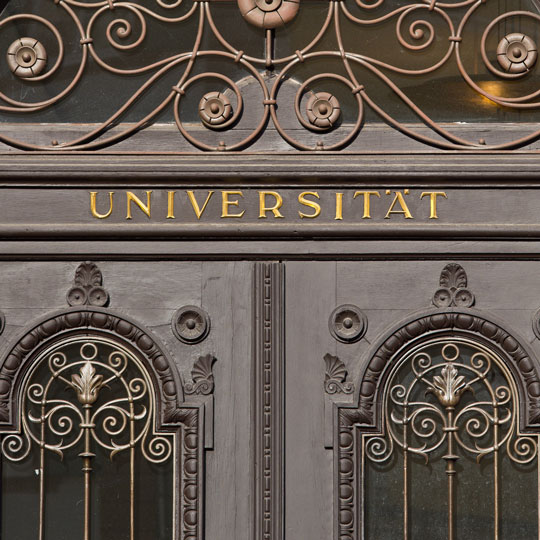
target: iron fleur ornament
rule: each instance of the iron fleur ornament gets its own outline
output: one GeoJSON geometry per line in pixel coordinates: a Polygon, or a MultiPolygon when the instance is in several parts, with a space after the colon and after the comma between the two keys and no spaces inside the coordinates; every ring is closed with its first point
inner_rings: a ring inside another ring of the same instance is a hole
{"type": "Polygon", "coordinates": [[[83,405],[92,405],[97,400],[99,390],[103,385],[103,375],[96,374],[96,371],[93,365],[88,360],[80,369],[79,374],[71,374],[71,383],[74,389],[76,390],[78,399],[83,405]]]}
{"type": "Polygon", "coordinates": [[[114,145],[141,131],[164,116],[179,135],[180,150],[235,151],[250,148],[264,136],[270,137],[268,147],[309,151],[332,151],[351,147],[364,148],[361,139],[370,115],[419,143],[445,150],[488,151],[524,147],[540,137],[540,131],[532,122],[518,135],[498,129],[479,139],[459,129],[459,122],[471,121],[460,112],[466,102],[477,115],[481,103],[486,124],[495,120],[499,109],[518,115],[524,109],[529,115],[540,109],[536,82],[538,10],[532,0],[529,9],[505,10],[494,0],[437,1],[400,4],[394,0],[332,0],[324,4],[285,0],[238,0],[234,2],[183,0],[145,0],[94,2],[59,0],[52,4],[25,0],[9,5],[0,21],[0,29],[10,29],[16,38],[5,43],[3,55],[7,75],[0,80],[0,114],[26,116],[28,123],[44,123],[68,101],[71,121],[83,130],[72,136],[62,131],[63,140],[33,140],[0,131],[0,143],[28,150],[93,150],[114,145]],[[423,84],[444,81],[449,71],[459,84],[456,91],[431,105],[418,94],[423,84]],[[78,115],[88,120],[85,95],[99,95],[103,86],[115,83],[115,88],[97,108],[104,111],[85,128],[78,115]],[[451,110],[450,123],[437,117],[441,108],[451,110]],[[180,37],[172,43],[161,36],[174,34],[180,37]],[[397,113],[406,110],[406,121],[397,113]]]}

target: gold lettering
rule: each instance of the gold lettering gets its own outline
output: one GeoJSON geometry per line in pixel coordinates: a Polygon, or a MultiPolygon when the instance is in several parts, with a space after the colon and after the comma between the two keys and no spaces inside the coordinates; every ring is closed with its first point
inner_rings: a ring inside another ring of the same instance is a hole
{"type": "MultiPolygon", "coordinates": [[[[238,214],[229,214],[229,206],[239,206],[239,200],[229,200],[229,195],[237,195],[243,197],[242,191],[222,191],[222,213],[221,218],[240,218],[245,214],[245,210],[238,214]]],[[[210,195],[209,195],[207,200],[209,199],[210,195]]]]}
{"type": "Polygon", "coordinates": [[[315,210],[313,214],[306,214],[300,211],[298,211],[300,218],[315,218],[319,216],[321,212],[321,206],[317,203],[313,201],[306,199],[306,196],[310,195],[320,200],[320,195],[316,192],[303,192],[298,196],[298,200],[301,204],[309,207],[315,210]]]}
{"type": "Polygon", "coordinates": [[[131,202],[134,202],[147,216],[149,219],[151,216],[151,198],[152,190],[146,191],[147,199],[146,205],[142,202],[140,198],[136,196],[133,192],[128,191],[126,192],[127,202],[127,212],[126,219],[132,219],[131,208],[131,202]]]}
{"type": "Polygon", "coordinates": [[[438,219],[437,210],[437,196],[441,196],[447,199],[447,194],[444,192],[422,192],[419,199],[422,199],[426,196],[430,195],[430,219],[438,219]]]}
{"type": "Polygon", "coordinates": [[[274,215],[275,218],[282,218],[284,217],[279,211],[283,203],[283,199],[279,193],[274,191],[259,191],[259,218],[266,218],[266,212],[271,211],[274,215]],[[266,206],[266,196],[270,196],[274,197],[276,201],[274,205],[270,207],[266,206]]]}
{"type": "Polygon", "coordinates": [[[382,197],[378,191],[356,191],[353,197],[354,200],[358,195],[363,195],[364,201],[364,210],[362,219],[371,219],[370,210],[371,194],[379,198],[382,197]]]}
{"type": "MultiPolygon", "coordinates": [[[[202,209],[200,208],[193,191],[187,191],[188,196],[197,218],[200,219],[206,208],[208,203],[214,192],[215,191],[209,191],[206,199],[203,205],[202,209]]],[[[231,204],[233,203],[228,203],[231,204]]]]}
{"type": "Polygon", "coordinates": [[[174,198],[176,191],[168,191],[168,210],[166,219],[175,219],[174,210],[174,198]]]}
{"type": "Polygon", "coordinates": [[[343,193],[337,191],[336,196],[336,207],[335,220],[342,220],[343,218],[343,193]]]}
{"type": "MultiPolygon", "coordinates": [[[[406,219],[414,219],[406,203],[403,195],[409,195],[409,189],[405,189],[403,193],[400,191],[395,191],[394,199],[384,219],[390,219],[391,214],[403,214],[406,219]],[[401,208],[401,210],[393,210],[397,203],[401,208]]],[[[389,195],[391,194],[391,190],[387,190],[385,194],[389,195]]]]}
{"type": "Polygon", "coordinates": [[[113,210],[113,200],[114,192],[109,192],[109,211],[105,214],[101,214],[97,212],[96,207],[96,200],[98,192],[90,192],[90,204],[91,212],[93,216],[99,219],[104,219],[108,218],[111,214],[113,210]]]}

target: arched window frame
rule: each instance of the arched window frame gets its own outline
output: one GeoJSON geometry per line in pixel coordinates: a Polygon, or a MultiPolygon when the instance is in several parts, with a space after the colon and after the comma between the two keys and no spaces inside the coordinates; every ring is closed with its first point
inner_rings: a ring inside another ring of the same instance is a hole
{"type": "Polygon", "coordinates": [[[540,378],[534,356],[523,342],[507,329],[503,323],[476,310],[453,308],[448,310],[431,310],[411,317],[387,333],[373,347],[360,377],[355,397],[355,406],[335,406],[334,427],[335,513],[334,524],[335,538],[342,540],[353,540],[362,528],[361,507],[364,503],[361,499],[358,458],[361,454],[357,444],[357,432],[378,434],[382,432],[384,417],[382,409],[384,404],[383,397],[387,381],[392,370],[411,349],[434,338],[455,337],[478,343],[491,351],[502,361],[514,380],[518,393],[519,411],[518,426],[521,433],[540,433],[540,378]]]}
{"type": "Polygon", "coordinates": [[[204,415],[202,411],[204,404],[185,404],[183,388],[176,367],[163,348],[149,332],[133,320],[105,309],[77,307],[49,316],[25,331],[4,356],[0,369],[0,434],[20,431],[20,399],[25,377],[43,351],[72,337],[104,338],[125,348],[141,362],[151,381],[156,403],[154,430],[158,431],[178,431],[178,462],[180,478],[175,479],[177,486],[176,506],[173,510],[176,514],[176,525],[175,538],[202,538],[201,514],[203,497],[202,470],[204,447],[204,415]]]}

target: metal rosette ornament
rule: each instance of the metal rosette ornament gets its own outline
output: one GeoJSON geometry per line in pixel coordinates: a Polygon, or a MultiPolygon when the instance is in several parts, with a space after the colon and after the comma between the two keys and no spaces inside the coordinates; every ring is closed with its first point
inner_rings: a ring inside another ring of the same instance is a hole
{"type": "MultiPolygon", "coordinates": [[[[192,76],[180,86],[172,87],[176,94],[174,101],[174,115],[176,124],[179,130],[186,139],[197,148],[209,151],[228,151],[239,150],[247,146],[258,137],[263,130],[268,120],[269,113],[266,106],[263,111],[262,117],[257,126],[251,129],[248,135],[240,140],[236,139],[229,143],[222,139],[218,140],[217,144],[210,144],[209,132],[224,132],[228,131],[234,134],[233,128],[240,122],[245,105],[239,84],[226,75],[215,72],[205,72],[192,76]],[[182,119],[181,107],[184,96],[191,91],[196,92],[195,83],[215,80],[217,89],[213,91],[204,93],[199,100],[198,109],[199,118],[204,130],[197,130],[190,126],[190,131],[182,119]]],[[[268,100],[268,91],[261,75],[247,61],[243,60],[241,56],[223,52],[215,53],[203,53],[199,56],[219,56],[221,61],[232,60],[246,68],[252,78],[256,80],[262,91],[263,102],[268,100]]],[[[235,132],[241,133],[239,129],[235,132]]]]}
{"type": "Polygon", "coordinates": [[[288,0],[238,0],[238,6],[243,17],[251,24],[257,27],[267,29],[273,29],[282,26],[293,19],[296,15],[299,9],[299,0],[294,1],[288,0]]]}
{"type": "MultiPolygon", "coordinates": [[[[336,150],[344,147],[356,137],[361,128],[364,116],[364,108],[361,93],[364,87],[356,85],[348,79],[340,75],[331,73],[325,73],[310,77],[297,89],[294,102],[294,109],[297,120],[307,131],[321,135],[340,129],[343,121],[343,108],[337,96],[323,89],[326,81],[339,82],[349,89],[356,102],[357,108],[356,122],[346,125],[347,133],[343,138],[332,137],[332,143],[326,144],[320,136],[314,146],[310,146],[301,142],[289,135],[279,120],[276,107],[272,107],[271,113],[274,124],[281,136],[290,144],[298,149],[316,151],[327,150],[336,150]],[[316,87],[322,90],[311,90],[316,87]]],[[[280,86],[286,78],[291,76],[288,72],[299,61],[295,60],[282,71],[272,89],[271,100],[276,100],[280,86]]],[[[322,53],[312,53],[302,57],[302,63],[310,57],[319,56],[322,53]]]]}
{"type": "MultiPolygon", "coordinates": [[[[57,26],[42,16],[26,13],[6,17],[0,21],[0,31],[13,37],[6,42],[2,51],[5,69],[0,77],[0,111],[24,115],[44,110],[53,106],[69,94],[79,81],[87,60],[87,53],[85,49],[74,49],[72,62],[63,66],[64,54],[64,40],[81,38],[80,29],[77,25],[70,27],[69,23],[62,27],[62,34],[57,26]],[[49,87],[42,83],[56,77],[57,81],[62,80],[63,86],[49,87]],[[62,79],[57,78],[61,69],[66,69],[62,73],[62,79]],[[32,91],[27,91],[30,86],[36,84],[32,91]]],[[[27,150],[50,149],[51,147],[16,140],[4,135],[0,135],[0,141],[12,146],[27,150]]],[[[61,2],[60,7],[66,11],[71,23],[76,16],[61,2]]]]}
{"type": "Polygon", "coordinates": [[[37,76],[42,73],[45,68],[47,61],[47,54],[45,48],[41,42],[33,38],[23,37],[13,42],[8,49],[7,54],[7,58],[8,64],[12,72],[17,76],[21,78],[32,78],[37,76]]]}
{"type": "Polygon", "coordinates": [[[516,74],[526,74],[535,65],[538,56],[536,43],[529,37],[520,33],[512,33],[505,36],[500,42],[497,49],[497,59],[500,65],[506,72],[516,74]]]}
{"type": "MultiPolygon", "coordinates": [[[[524,33],[518,32],[507,33],[499,42],[496,51],[497,67],[489,60],[487,52],[487,40],[490,33],[494,28],[500,28],[502,23],[507,24],[511,18],[520,17],[527,19],[533,19],[536,23],[540,22],[540,16],[529,12],[516,12],[506,13],[494,19],[486,28],[482,36],[481,45],[481,52],[483,60],[486,66],[492,73],[501,78],[506,79],[515,79],[520,78],[528,74],[536,64],[538,57],[538,48],[536,43],[531,37],[524,33]]],[[[534,95],[521,97],[518,101],[526,101],[534,95]]]]}

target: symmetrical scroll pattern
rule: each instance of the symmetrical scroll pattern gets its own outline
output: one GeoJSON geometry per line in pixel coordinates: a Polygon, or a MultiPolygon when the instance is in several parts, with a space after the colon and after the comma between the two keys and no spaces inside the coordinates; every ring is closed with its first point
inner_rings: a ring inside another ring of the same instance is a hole
{"type": "Polygon", "coordinates": [[[378,462],[387,461],[397,446],[404,451],[422,456],[427,463],[436,450],[444,447],[449,468],[453,470],[452,463],[459,458],[455,455],[458,450],[472,455],[479,461],[487,455],[504,451],[516,463],[528,463],[537,456],[537,436],[520,436],[518,432],[518,397],[513,384],[495,356],[485,350],[450,340],[426,348],[416,353],[396,370],[389,382],[384,406],[386,435],[369,437],[366,446],[368,459],[378,462]]]}
{"type": "MultiPolygon", "coordinates": [[[[1,444],[2,455],[9,461],[17,462],[25,460],[34,449],[40,453],[41,472],[38,481],[40,485],[39,523],[41,532],[45,520],[46,478],[45,453],[56,453],[61,458],[78,456],[81,460],[81,483],[84,487],[84,539],[91,538],[92,506],[92,464],[102,450],[112,459],[118,454],[126,452],[130,462],[129,499],[129,523],[124,524],[130,538],[135,538],[135,502],[137,495],[137,476],[136,471],[137,455],[156,465],[175,459],[176,434],[172,433],[159,433],[155,431],[156,405],[149,375],[138,361],[126,350],[107,340],[79,338],[65,341],[45,353],[34,365],[21,391],[20,420],[20,432],[5,434],[1,444]]],[[[173,509],[168,508],[173,521],[175,513],[173,509]]],[[[170,501],[175,500],[171,493],[170,501]]]]}
{"type": "MultiPolygon", "coordinates": [[[[168,110],[185,140],[198,149],[224,151],[243,150],[255,143],[270,125],[293,148],[301,150],[337,150],[349,146],[361,134],[367,109],[394,128],[427,145],[450,150],[489,150],[521,147],[540,137],[540,131],[531,126],[529,133],[508,141],[488,144],[482,139],[464,138],[449,127],[431,118],[415,100],[414,90],[403,84],[403,77],[432,80],[451,68],[461,77],[462,88],[506,111],[529,111],[540,108],[540,92],[531,76],[537,68],[537,33],[540,17],[536,0],[529,0],[529,8],[500,13],[494,0],[395,2],[388,0],[369,2],[358,0],[332,1],[316,6],[294,0],[240,0],[227,6],[260,32],[260,52],[248,55],[242,31],[231,38],[215,13],[220,2],[187,0],[105,1],[56,0],[57,17],[42,16],[36,3],[36,13],[13,14],[0,21],[0,29],[14,24],[22,30],[28,23],[32,35],[21,34],[4,52],[12,77],[23,85],[53,84],[50,98],[34,101],[17,98],[0,89],[0,112],[28,114],[52,108],[83,85],[96,65],[105,73],[123,79],[138,75],[142,82],[105,121],[75,139],[37,144],[0,134],[1,142],[25,149],[88,150],[109,146],[136,133],[168,110]],[[399,104],[430,129],[426,132],[398,120],[395,113],[379,101],[379,92],[366,81],[373,79],[390,91],[399,104]],[[147,38],[151,24],[178,32],[177,50],[159,55],[161,42],[148,47],[147,38]],[[111,133],[107,131],[122,122],[140,100],[157,93],[157,103],[141,114],[139,119],[111,133]],[[361,36],[372,27],[387,29],[380,34],[390,36],[388,25],[397,39],[395,46],[382,42],[375,49],[361,36]],[[202,82],[215,88],[194,97],[198,107],[198,126],[185,120],[185,106],[194,107],[187,97],[197,92],[196,87],[202,82]],[[67,48],[63,32],[68,20],[77,36],[77,46],[67,48]],[[140,52],[154,49],[155,58],[130,65],[140,52]],[[245,99],[246,80],[258,90],[259,98],[245,99]],[[469,64],[468,51],[475,51],[474,65],[482,66],[481,76],[469,64]],[[333,88],[342,87],[350,107],[340,101],[333,88]],[[235,129],[248,111],[251,119],[248,128],[235,129]],[[524,24],[529,34],[504,29],[524,24]],[[283,87],[296,86],[292,103],[283,87]],[[69,77],[65,76],[67,64],[77,66],[69,77]],[[296,32],[305,42],[298,46],[296,34],[291,40],[290,32],[296,32]],[[290,29],[293,21],[304,26],[301,31],[290,29]],[[175,84],[162,86],[158,83],[172,78],[175,84]],[[470,36],[480,27],[480,39],[470,36]],[[525,83],[519,94],[515,82],[525,83]],[[208,48],[208,34],[216,44],[208,48]],[[294,129],[290,124],[291,115],[296,123],[294,129]],[[56,42],[46,50],[44,43],[56,42]],[[63,86],[57,82],[69,78],[63,86]]],[[[459,117],[457,103],[455,123],[468,119],[459,117]]]]}
{"type": "Polygon", "coordinates": [[[427,465],[433,458],[444,460],[447,483],[448,539],[453,540],[455,536],[454,525],[456,508],[455,491],[458,472],[455,464],[466,456],[472,456],[479,464],[487,455],[493,458],[493,487],[495,504],[492,518],[496,539],[500,526],[499,492],[501,479],[499,468],[504,454],[518,466],[528,464],[538,458],[538,435],[520,435],[518,423],[518,395],[511,377],[500,361],[485,348],[447,338],[425,346],[403,359],[388,381],[384,402],[384,435],[365,435],[365,456],[371,462],[386,463],[397,450],[403,454],[403,481],[404,537],[406,538],[410,499],[407,491],[409,471],[408,460],[414,455],[421,456],[427,465]]]}

